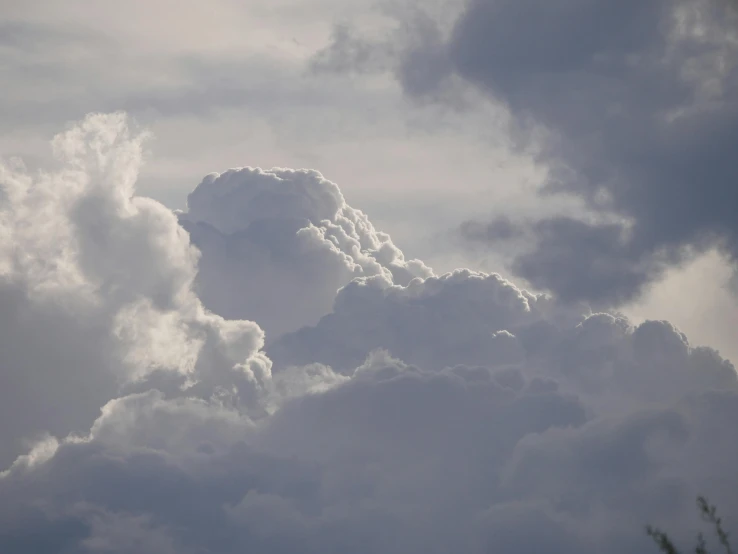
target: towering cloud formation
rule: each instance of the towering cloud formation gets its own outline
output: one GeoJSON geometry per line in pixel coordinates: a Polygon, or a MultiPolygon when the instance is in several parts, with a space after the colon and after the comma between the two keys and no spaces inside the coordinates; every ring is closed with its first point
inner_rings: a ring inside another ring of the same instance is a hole
{"type": "Polygon", "coordinates": [[[54,151],[62,166],[57,172],[29,175],[18,162],[0,166],[2,197],[0,225],[0,301],[3,306],[2,326],[3,378],[0,407],[3,435],[0,458],[5,465],[20,453],[20,441],[48,431],[60,435],[87,430],[105,402],[115,397],[121,387],[132,386],[155,376],[166,375],[171,384],[188,381],[191,394],[204,397],[222,393],[239,400],[252,395],[270,375],[270,362],[260,352],[264,334],[256,324],[245,321],[228,321],[204,309],[191,287],[197,271],[198,254],[172,212],[155,201],[134,195],[134,187],[141,156],[141,137],[130,136],[123,115],[93,116],[53,140],[54,151]]]}
{"type": "Polygon", "coordinates": [[[2,165],[2,231],[0,403],[5,470],[0,473],[0,548],[3,552],[106,553],[366,552],[371,553],[460,552],[651,553],[641,527],[647,521],[692,533],[692,497],[705,492],[723,507],[728,527],[738,525],[737,477],[738,447],[738,384],[734,368],[710,348],[691,348],[686,337],[667,322],[648,322],[636,327],[616,314],[597,313],[525,291],[497,276],[463,270],[436,277],[421,262],[409,261],[362,214],[346,206],[337,187],[311,171],[241,169],[207,177],[190,197],[189,212],[178,216],[156,202],[136,195],[133,186],[140,157],[140,139],[129,135],[123,116],[92,116],[54,140],[63,169],[31,177],[19,164],[2,165]],[[262,314],[280,334],[262,353],[263,335],[257,323],[226,318],[204,308],[197,290],[213,310],[262,314]],[[300,293],[324,296],[293,311],[290,304],[300,293]]]}
{"type": "Polygon", "coordinates": [[[379,275],[387,281],[405,285],[415,277],[425,278],[432,275],[431,270],[418,260],[407,261],[386,233],[377,232],[364,213],[347,205],[338,187],[316,171],[305,170],[242,168],[207,176],[188,197],[188,212],[180,214],[180,220],[203,255],[198,278],[200,295],[207,306],[224,316],[258,320],[271,337],[311,324],[330,311],[336,291],[355,277],[379,275]],[[259,290],[260,294],[246,294],[251,290],[259,290]]]}

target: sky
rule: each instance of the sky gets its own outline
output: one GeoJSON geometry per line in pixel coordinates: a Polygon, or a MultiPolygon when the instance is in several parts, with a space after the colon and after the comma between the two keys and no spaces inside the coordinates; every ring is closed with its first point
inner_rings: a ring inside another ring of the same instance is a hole
{"type": "Polygon", "coordinates": [[[693,499],[704,493],[722,510],[726,524],[737,529],[738,395],[738,171],[733,152],[738,141],[738,8],[729,0],[515,0],[254,0],[0,1],[0,446],[0,552],[225,554],[230,552],[511,553],[655,552],[644,532],[646,522],[664,527],[687,549],[701,525],[693,499]]]}

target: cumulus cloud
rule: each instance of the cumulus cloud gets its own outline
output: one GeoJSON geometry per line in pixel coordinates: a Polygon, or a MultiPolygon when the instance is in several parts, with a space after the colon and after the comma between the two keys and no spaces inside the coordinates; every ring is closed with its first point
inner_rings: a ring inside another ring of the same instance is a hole
{"type": "Polygon", "coordinates": [[[322,318],[318,324],[287,335],[269,346],[267,352],[278,367],[319,363],[331,366],[336,372],[352,374],[356,366],[379,348],[404,361],[436,372],[451,366],[464,373],[486,368],[515,373],[522,367],[530,378],[549,379],[583,397],[595,397],[600,409],[619,411],[655,402],[672,401],[703,387],[720,389],[734,385],[735,369],[714,350],[706,347],[691,347],[686,336],[667,321],[649,321],[634,327],[624,316],[589,312],[585,305],[575,309],[544,295],[533,295],[496,275],[460,270],[450,274],[412,282],[406,287],[387,284],[376,278],[357,279],[339,291],[333,312],[322,318]]]}
{"type": "Polygon", "coordinates": [[[3,380],[2,405],[3,438],[0,456],[5,464],[20,453],[20,441],[46,430],[63,436],[72,431],[84,431],[96,417],[100,406],[124,387],[163,371],[208,395],[225,386],[231,396],[249,395],[261,386],[270,373],[270,361],[259,352],[264,340],[260,327],[248,321],[228,320],[206,311],[192,289],[199,254],[171,211],[153,200],[135,195],[134,185],[141,158],[141,137],[130,134],[123,115],[94,115],[55,138],[53,145],[61,169],[50,173],[29,174],[18,160],[0,166],[2,189],[0,249],[0,301],[4,307],[2,320],[3,380]]]}
{"type": "Polygon", "coordinates": [[[377,231],[364,213],[348,205],[338,187],[314,170],[264,169],[246,167],[208,175],[188,197],[188,210],[178,217],[202,254],[198,276],[198,292],[206,306],[222,316],[257,320],[271,338],[313,323],[330,311],[337,290],[357,277],[378,276],[389,282],[404,285],[414,278],[427,278],[433,272],[419,260],[407,260],[387,234],[377,231]],[[248,293],[257,290],[259,294],[248,293]]]}
{"type": "Polygon", "coordinates": [[[177,214],[134,192],[141,141],[128,131],[123,116],[91,116],[54,140],[62,169],[32,176],[18,164],[2,165],[2,313],[2,443],[7,460],[0,475],[0,550],[11,552],[121,553],[352,552],[380,553],[455,552],[651,553],[643,528],[646,522],[672,527],[680,539],[693,531],[692,498],[703,492],[721,505],[728,526],[738,525],[736,485],[738,390],[735,368],[710,348],[696,348],[669,322],[651,321],[634,327],[626,318],[525,291],[499,276],[463,270],[435,277],[421,262],[410,262],[359,212],[347,206],[337,187],[312,171],[240,169],[206,177],[191,196],[188,213],[177,214]],[[261,314],[286,331],[266,347],[258,322],[225,318],[205,308],[208,280],[223,268],[235,273],[223,278],[236,298],[262,296],[261,314]],[[334,287],[332,305],[315,305],[297,321],[287,300],[298,292],[330,295],[309,273],[297,271],[311,260],[334,287]],[[227,255],[223,244],[247,245],[227,255]],[[27,449],[18,448],[24,438],[34,439],[27,449]],[[267,265],[261,275],[248,266],[267,265]],[[246,272],[239,287],[237,266],[246,272]]]}
{"type": "Polygon", "coordinates": [[[520,289],[497,275],[460,270],[443,276],[414,280],[405,287],[393,284],[380,277],[356,279],[340,290],[336,297],[333,312],[322,318],[318,324],[287,335],[269,346],[269,355],[281,365],[325,363],[340,371],[351,370],[362,362],[372,350],[382,348],[405,361],[436,369],[455,364],[499,364],[520,362],[522,353],[520,340],[513,334],[526,325],[541,321],[545,315],[557,316],[549,298],[535,296],[520,289]]]}
{"type": "MultiPolygon", "coordinates": [[[[666,268],[711,247],[719,247],[733,263],[738,259],[738,229],[733,207],[738,203],[732,147],[737,138],[738,12],[733,2],[721,0],[629,2],[469,0],[460,12],[447,39],[439,46],[437,38],[429,38],[429,56],[417,61],[400,49],[395,54],[398,80],[412,97],[427,97],[445,81],[413,80],[414,72],[428,73],[429,66],[473,85],[508,108],[513,117],[512,134],[517,144],[528,146],[549,168],[546,193],[568,193],[585,200],[595,218],[566,218],[534,222],[529,229],[534,240],[533,250],[521,254],[512,268],[536,287],[553,291],[565,298],[593,301],[611,305],[631,300],[666,268]]],[[[471,240],[485,242],[485,233],[474,232],[471,240]]],[[[465,229],[476,229],[473,221],[465,229]]],[[[477,231],[486,225],[479,221],[477,231]]]]}

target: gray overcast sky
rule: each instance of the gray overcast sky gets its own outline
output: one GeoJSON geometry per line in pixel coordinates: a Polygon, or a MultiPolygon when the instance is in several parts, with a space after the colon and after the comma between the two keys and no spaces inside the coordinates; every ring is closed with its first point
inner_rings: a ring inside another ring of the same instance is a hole
{"type": "Polygon", "coordinates": [[[738,362],[738,193],[733,152],[738,136],[738,13],[724,0],[213,0],[208,2],[163,0],[0,0],[0,428],[0,552],[42,554],[344,553],[637,553],[654,552],[641,530],[647,521],[670,528],[682,542],[696,535],[693,497],[705,493],[718,503],[732,529],[737,529],[738,362]]]}

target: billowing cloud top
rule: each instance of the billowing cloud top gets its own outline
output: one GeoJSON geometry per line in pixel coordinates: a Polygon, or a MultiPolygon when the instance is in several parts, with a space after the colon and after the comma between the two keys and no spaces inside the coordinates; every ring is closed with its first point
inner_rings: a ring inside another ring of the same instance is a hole
{"type": "Polygon", "coordinates": [[[134,186],[141,158],[141,138],[130,135],[123,115],[95,115],[55,138],[53,145],[62,167],[58,172],[29,175],[18,161],[0,167],[3,193],[0,252],[2,317],[3,385],[2,418],[3,438],[0,456],[4,463],[19,452],[19,442],[45,431],[62,435],[85,430],[102,405],[123,387],[142,382],[157,374],[187,383],[191,394],[208,396],[220,392],[236,398],[251,397],[270,375],[270,361],[259,352],[265,337],[256,323],[226,319],[205,310],[192,289],[199,255],[173,213],[155,201],[134,195],[134,186]]]}
{"type": "Polygon", "coordinates": [[[53,140],[61,167],[50,173],[30,174],[17,160],[0,165],[0,325],[0,445],[0,551],[16,553],[339,553],[492,552],[611,553],[652,551],[642,530],[646,521],[671,527],[679,540],[693,533],[692,502],[697,493],[707,494],[722,507],[727,525],[737,526],[738,384],[734,367],[709,348],[696,348],[669,322],[651,321],[634,327],[626,318],[530,293],[496,275],[462,270],[437,277],[420,261],[406,261],[387,235],[376,231],[364,214],[347,206],[337,186],[313,171],[236,169],[206,177],[191,195],[188,212],[178,214],[134,192],[142,139],[130,132],[122,115],[92,115],[53,140]],[[265,346],[262,319],[276,336],[265,346]]]}
{"type": "Polygon", "coordinates": [[[386,233],[377,232],[365,214],[347,205],[337,185],[327,180],[317,171],[305,170],[242,168],[207,176],[188,197],[188,212],[180,214],[180,220],[203,255],[199,279],[201,297],[207,306],[228,317],[241,317],[258,320],[268,334],[277,336],[315,322],[330,310],[337,289],[359,276],[379,276],[391,283],[405,285],[412,279],[429,277],[433,272],[419,260],[407,261],[386,233]],[[258,295],[243,294],[249,290],[260,290],[258,295]]]}

